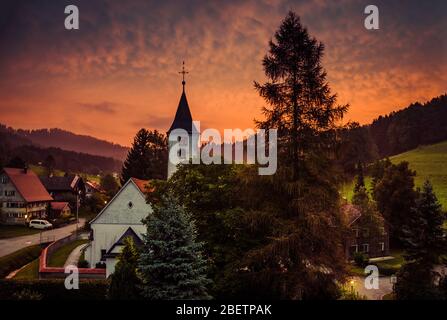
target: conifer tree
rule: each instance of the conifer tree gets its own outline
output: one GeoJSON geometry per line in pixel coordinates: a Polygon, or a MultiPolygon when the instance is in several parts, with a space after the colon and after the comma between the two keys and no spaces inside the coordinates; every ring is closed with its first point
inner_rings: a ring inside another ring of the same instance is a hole
{"type": "Polygon", "coordinates": [[[121,176],[121,184],[123,185],[128,179],[132,177],[144,180],[153,179],[165,179],[167,174],[167,141],[165,135],[161,134],[157,130],[151,131],[144,129],[140,129],[135,137],[131,148],[123,165],[121,176]]]}
{"type": "Polygon", "coordinates": [[[434,282],[436,274],[434,270],[434,266],[439,263],[441,255],[445,253],[446,249],[446,239],[444,235],[443,225],[445,218],[435,194],[429,181],[426,181],[423,186],[416,199],[415,204],[403,227],[403,235],[402,239],[405,250],[405,263],[398,274],[398,281],[395,288],[395,292],[398,299],[404,300],[411,299],[431,299],[439,297],[439,291],[434,282]]]}
{"type": "Polygon", "coordinates": [[[149,215],[145,221],[147,229],[139,263],[139,267],[143,281],[143,296],[152,300],[170,300],[211,299],[206,290],[211,281],[206,276],[207,266],[202,254],[202,243],[196,242],[196,231],[194,223],[189,214],[181,207],[173,196],[167,194],[153,207],[153,213],[149,215]]]}
{"type": "Polygon", "coordinates": [[[137,271],[138,265],[139,254],[134,242],[130,237],[124,238],[124,247],[122,251],[119,255],[117,264],[116,264],[114,273],[110,277],[110,285],[108,291],[108,298],[114,300],[132,300],[141,298],[140,288],[141,282],[137,271]]]}

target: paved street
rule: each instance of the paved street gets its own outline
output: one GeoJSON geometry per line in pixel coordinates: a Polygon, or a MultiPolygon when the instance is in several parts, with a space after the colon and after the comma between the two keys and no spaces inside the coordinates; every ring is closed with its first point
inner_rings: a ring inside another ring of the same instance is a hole
{"type": "MultiPolygon", "coordinates": [[[[40,243],[41,235],[40,233],[31,235],[18,237],[5,239],[0,239],[0,257],[1,257],[28,246],[38,244],[40,243]]],[[[42,232],[42,237],[46,242],[49,239],[53,240],[57,240],[69,235],[76,230],[76,224],[70,224],[70,225],[52,230],[42,232]]],[[[81,218],[79,220],[79,229],[85,224],[85,219],[81,218]]]]}

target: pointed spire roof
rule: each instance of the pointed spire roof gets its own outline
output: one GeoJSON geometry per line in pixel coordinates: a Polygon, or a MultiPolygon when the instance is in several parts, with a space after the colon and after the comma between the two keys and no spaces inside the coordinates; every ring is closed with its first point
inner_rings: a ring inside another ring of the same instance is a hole
{"type": "Polygon", "coordinates": [[[192,117],[186,96],[185,91],[183,90],[178,106],[175,116],[174,120],[168,132],[170,132],[175,129],[183,129],[190,133],[192,132],[192,117]]]}
{"type": "Polygon", "coordinates": [[[182,92],[173,123],[168,131],[168,133],[175,129],[185,129],[188,133],[192,133],[193,123],[192,117],[188,103],[185,92],[185,86],[186,82],[185,80],[185,76],[188,72],[184,69],[184,61],[183,63],[183,67],[181,72],[180,72],[183,76],[182,81],[182,85],[183,89],[182,92]]]}

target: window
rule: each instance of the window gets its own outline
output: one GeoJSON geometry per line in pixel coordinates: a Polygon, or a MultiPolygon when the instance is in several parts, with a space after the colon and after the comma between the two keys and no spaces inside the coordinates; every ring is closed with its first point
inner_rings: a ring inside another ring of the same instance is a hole
{"type": "Polygon", "coordinates": [[[384,252],[385,250],[385,243],[384,242],[380,242],[379,245],[381,251],[384,252]]]}
{"type": "Polygon", "coordinates": [[[363,231],[363,237],[369,237],[369,229],[368,228],[364,228],[363,231]]]}
{"type": "Polygon", "coordinates": [[[359,230],[360,229],[356,228],[352,230],[354,230],[355,237],[359,237],[359,230]]]}
{"type": "Polygon", "coordinates": [[[381,235],[386,235],[386,231],[384,227],[380,227],[380,231],[381,235]]]}
{"type": "Polygon", "coordinates": [[[8,181],[7,177],[6,176],[2,176],[1,178],[1,182],[2,184],[6,184],[8,181]]]}
{"type": "Polygon", "coordinates": [[[350,252],[352,256],[354,253],[358,253],[358,245],[351,245],[350,248],[350,252]]]}
{"type": "Polygon", "coordinates": [[[132,209],[133,205],[134,204],[130,201],[129,200],[128,207],[130,209],[132,209]]]}
{"type": "Polygon", "coordinates": [[[364,253],[368,253],[369,251],[369,244],[362,244],[362,252],[364,253]]]}

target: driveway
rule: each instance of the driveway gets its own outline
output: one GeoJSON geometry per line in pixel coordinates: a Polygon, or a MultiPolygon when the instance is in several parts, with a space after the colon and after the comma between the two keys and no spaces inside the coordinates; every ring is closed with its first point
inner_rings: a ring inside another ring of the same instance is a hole
{"type": "MultiPolygon", "coordinates": [[[[39,233],[31,235],[12,238],[2,239],[0,241],[0,257],[4,256],[28,246],[33,245],[39,244],[42,236],[43,242],[54,241],[65,237],[69,235],[76,230],[76,224],[71,224],[64,227],[46,231],[39,233]]],[[[81,218],[79,220],[79,229],[85,224],[85,219],[81,218]]]]}
{"type": "Polygon", "coordinates": [[[379,279],[379,289],[366,289],[364,284],[365,278],[363,277],[356,276],[352,278],[354,282],[353,284],[354,290],[358,292],[361,296],[366,296],[368,300],[382,300],[383,296],[392,292],[393,290],[393,285],[391,282],[391,277],[385,277],[381,276],[379,279]]]}

